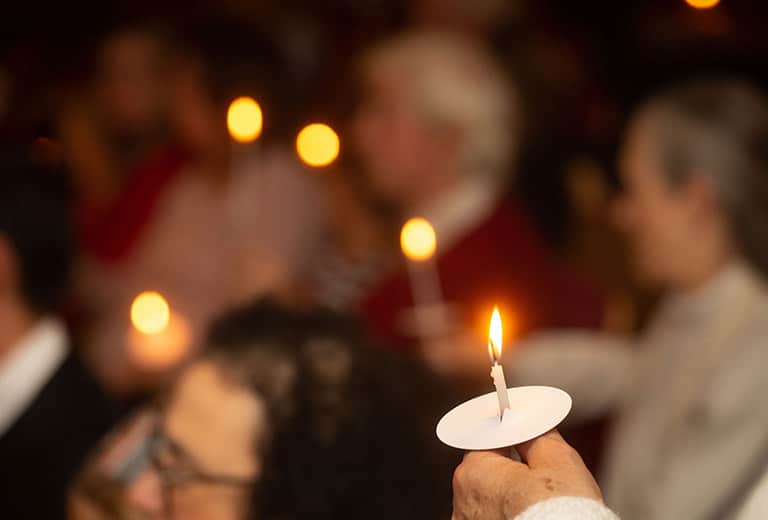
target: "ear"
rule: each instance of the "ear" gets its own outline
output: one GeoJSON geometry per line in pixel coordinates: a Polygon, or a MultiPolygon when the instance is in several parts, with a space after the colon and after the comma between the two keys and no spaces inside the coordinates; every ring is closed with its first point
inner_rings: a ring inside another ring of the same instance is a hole
{"type": "Polygon", "coordinates": [[[720,204],[714,184],[710,176],[701,174],[693,174],[685,187],[685,194],[694,217],[698,219],[712,218],[712,217],[720,214],[720,204]]]}

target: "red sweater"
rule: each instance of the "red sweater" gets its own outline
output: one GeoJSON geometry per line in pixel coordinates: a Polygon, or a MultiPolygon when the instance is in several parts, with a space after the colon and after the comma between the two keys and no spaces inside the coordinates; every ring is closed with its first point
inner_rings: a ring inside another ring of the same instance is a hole
{"type": "MultiPolygon", "coordinates": [[[[487,321],[493,305],[499,305],[510,337],[519,336],[536,329],[560,327],[598,327],[602,319],[602,301],[594,287],[576,276],[554,260],[516,204],[505,200],[483,221],[437,258],[437,266],[445,302],[457,305],[466,326],[480,331],[487,327],[487,321]]],[[[405,337],[396,327],[401,312],[414,304],[406,270],[404,264],[402,269],[383,280],[371,290],[361,303],[361,310],[373,335],[396,347],[408,349],[415,345],[414,339],[405,337]]]]}
{"type": "Polygon", "coordinates": [[[119,195],[109,207],[99,208],[83,204],[78,210],[77,218],[80,244],[86,252],[105,263],[115,263],[128,257],[153,218],[159,200],[187,162],[187,156],[175,147],[166,147],[150,155],[141,162],[129,176],[119,195]]]}

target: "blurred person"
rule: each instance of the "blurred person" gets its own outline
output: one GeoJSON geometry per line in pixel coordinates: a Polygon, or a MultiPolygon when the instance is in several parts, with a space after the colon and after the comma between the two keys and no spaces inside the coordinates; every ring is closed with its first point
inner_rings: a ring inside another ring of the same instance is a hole
{"type": "Polygon", "coordinates": [[[268,33],[236,22],[210,20],[181,34],[173,61],[173,80],[169,82],[168,124],[185,159],[157,196],[151,216],[129,254],[114,262],[88,262],[83,265],[79,291],[86,303],[91,323],[89,327],[89,348],[103,378],[119,393],[128,394],[159,388],[181,363],[200,348],[205,331],[213,317],[232,304],[255,295],[283,290],[304,266],[317,239],[322,216],[313,179],[301,167],[279,133],[279,80],[282,65],[279,51],[268,33]],[[129,311],[132,299],[146,289],[163,293],[184,330],[183,338],[168,337],[179,343],[175,358],[156,366],[134,355],[135,346],[124,338],[131,328],[129,311]],[[227,109],[233,98],[250,94],[262,103],[265,116],[265,134],[256,143],[236,144],[227,133],[227,109]]]}
{"type": "Polygon", "coordinates": [[[227,216],[232,227],[231,231],[239,249],[239,264],[235,276],[240,298],[249,299],[254,295],[289,287],[308,267],[326,226],[325,217],[327,206],[321,198],[319,179],[301,165],[293,148],[296,128],[294,117],[296,88],[292,85],[290,63],[282,41],[266,28],[227,19],[207,22],[193,31],[191,40],[198,43],[190,47],[188,38],[180,59],[180,75],[188,74],[192,77],[178,82],[172,110],[175,131],[195,158],[197,169],[222,172],[228,195],[227,216]],[[226,132],[227,109],[231,100],[244,95],[252,96],[259,105],[264,116],[262,132],[255,142],[237,144],[226,132]]]}
{"type": "MultiPolygon", "coordinates": [[[[553,258],[516,199],[507,195],[505,183],[513,169],[521,137],[522,115],[513,84],[483,44],[467,36],[444,32],[420,31],[397,35],[372,49],[361,58],[363,95],[353,122],[353,151],[361,166],[369,199],[393,234],[410,217],[424,217],[433,225],[438,239],[434,264],[443,300],[432,306],[414,299],[402,252],[390,247],[378,274],[358,298],[357,306],[366,319],[371,333],[397,348],[423,356],[434,371],[462,386],[469,395],[487,389],[488,358],[485,348],[489,310],[498,305],[506,319],[507,338],[519,338],[535,330],[552,327],[600,327],[602,320],[602,301],[594,286],[553,258]]],[[[602,418],[568,433],[593,467],[596,463],[603,434],[602,418]]]]}
{"type": "Polygon", "coordinates": [[[68,486],[88,451],[111,426],[117,415],[116,409],[79,360],[59,313],[69,284],[71,267],[75,250],[71,212],[66,191],[62,186],[63,172],[54,172],[30,158],[18,147],[4,146],[0,155],[0,462],[0,513],[6,518],[60,519],[64,517],[68,486]]]}
{"type": "Polygon", "coordinates": [[[371,284],[376,282],[387,264],[387,254],[390,249],[391,235],[373,209],[368,205],[354,168],[347,164],[334,167],[333,174],[325,177],[321,186],[327,212],[327,219],[324,240],[303,280],[307,292],[315,302],[322,306],[338,310],[348,310],[354,308],[371,284]]]}
{"type": "MultiPolygon", "coordinates": [[[[112,391],[125,392],[129,385],[120,375],[121,368],[130,365],[125,359],[113,356],[114,351],[125,346],[127,329],[109,332],[104,318],[114,306],[123,304],[147,286],[131,295],[119,293],[120,278],[131,278],[120,268],[135,263],[173,184],[189,161],[186,151],[169,140],[169,111],[171,68],[170,42],[159,28],[146,24],[129,22],[105,30],[93,58],[93,69],[84,85],[72,92],[61,108],[57,130],[62,146],[64,159],[72,176],[77,205],[78,240],[83,251],[75,272],[76,299],[78,304],[78,325],[83,329],[87,358],[100,378],[112,391]]],[[[128,315],[128,306],[120,310],[128,315]]]]}
{"type": "Polygon", "coordinates": [[[228,312],[212,328],[206,353],[184,371],[157,412],[146,414],[107,441],[105,449],[86,470],[76,490],[77,518],[148,518],[296,518],[443,518],[448,513],[450,464],[455,464],[452,454],[436,450],[432,418],[423,416],[418,402],[438,389],[423,390],[424,375],[419,369],[385,352],[367,348],[354,323],[343,316],[323,311],[305,313],[285,310],[259,301],[228,312]],[[388,384],[395,377],[399,385],[388,384]]]}
{"type": "Polygon", "coordinates": [[[663,92],[644,104],[631,120],[621,154],[621,172],[625,193],[616,205],[617,222],[629,236],[635,273],[646,286],[662,289],[666,295],[653,321],[637,342],[629,338],[581,333],[549,333],[530,338],[509,362],[509,378],[517,383],[535,382],[560,386],[574,395],[574,420],[615,408],[619,416],[600,481],[607,500],[625,519],[726,518],[733,513],[768,465],[768,413],[759,401],[768,383],[761,369],[765,362],[764,339],[768,333],[765,311],[768,300],[765,279],[768,262],[768,161],[765,152],[768,141],[768,101],[763,93],[745,83],[729,79],[692,82],[663,92]]]}
{"type": "Polygon", "coordinates": [[[63,155],[73,179],[78,205],[78,235],[86,254],[98,261],[106,263],[117,261],[129,255],[150,220],[158,198],[184,162],[183,154],[169,143],[167,110],[169,91],[169,46],[161,31],[151,25],[128,23],[106,30],[97,47],[90,74],[82,85],[72,90],[62,103],[57,124],[57,133],[62,145],[63,155]]]}
{"type": "MultiPolygon", "coordinates": [[[[582,284],[556,264],[515,201],[504,196],[504,182],[517,150],[520,116],[513,89],[493,57],[478,42],[462,36],[436,32],[418,32],[399,35],[375,47],[362,58],[365,94],[355,117],[354,150],[360,160],[372,198],[393,215],[396,227],[412,216],[429,219],[436,231],[438,244],[436,264],[446,302],[461,304],[460,319],[471,330],[479,312],[497,303],[514,311],[520,334],[546,326],[599,326],[601,317],[599,298],[589,285],[582,284]]],[[[402,268],[385,274],[361,300],[361,307],[376,335],[406,346],[410,343],[397,324],[412,301],[406,273],[402,268]]]]}

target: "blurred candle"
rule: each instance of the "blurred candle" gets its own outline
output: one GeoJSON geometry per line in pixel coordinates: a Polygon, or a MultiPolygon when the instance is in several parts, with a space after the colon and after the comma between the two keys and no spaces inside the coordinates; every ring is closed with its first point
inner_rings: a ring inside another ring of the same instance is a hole
{"type": "Polygon", "coordinates": [[[153,371],[163,371],[175,366],[188,356],[192,345],[192,332],[186,319],[177,312],[171,311],[168,324],[160,333],[150,335],[142,333],[137,328],[131,328],[127,338],[128,352],[131,360],[144,370],[153,371]]]}
{"type": "Polygon", "coordinates": [[[168,325],[170,314],[170,309],[168,303],[162,295],[153,291],[145,291],[136,296],[131,304],[130,315],[133,326],[140,332],[144,334],[151,335],[161,333],[168,325]]]}
{"type": "Polygon", "coordinates": [[[430,339],[441,324],[437,322],[443,318],[442,310],[442,294],[439,276],[434,259],[437,246],[437,238],[433,226],[424,218],[416,217],[408,220],[402,227],[400,236],[401,248],[407,260],[408,273],[412,291],[415,315],[422,341],[430,339]]]}
{"type": "MultiPolygon", "coordinates": [[[[256,100],[247,96],[241,96],[234,99],[229,106],[226,119],[227,129],[231,138],[229,145],[229,163],[228,170],[230,182],[237,184],[237,177],[247,175],[264,175],[261,168],[263,161],[259,149],[259,144],[255,141],[261,136],[264,122],[262,108],[256,100]]],[[[270,227],[269,216],[266,207],[270,194],[265,191],[270,184],[263,179],[256,192],[250,195],[248,214],[250,218],[256,217],[266,227],[270,227]],[[250,213],[250,205],[256,208],[257,216],[250,213]]],[[[249,219],[240,218],[236,211],[240,208],[233,208],[233,221],[236,227],[242,225],[249,219]]],[[[255,244],[251,244],[258,250],[265,246],[263,237],[260,233],[255,244]]],[[[237,234],[240,228],[231,230],[237,234]]]]}
{"type": "Polygon", "coordinates": [[[263,121],[262,109],[258,103],[251,97],[244,96],[234,99],[229,106],[227,114],[227,127],[230,135],[236,142],[243,143],[250,143],[259,137],[262,131],[263,121]]]}
{"type": "Polygon", "coordinates": [[[696,9],[705,10],[703,9],[708,9],[712,8],[716,6],[720,3],[720,0],[685,0],[688,5],[696,9]]]}
{"type": "Polygon", "coordinates": [[[297,136],[296,141],[296,151],[300,159],[306,164],[312,167],[324,167],[329,165],[335,161],[339,154],[340,150],[340,140],[337,133],[329,126],[322,123],[314,123],[308,125],[301,130],[297,136]]]}
{"type": "Polygon", "coordinates": [[[499,414],[500,420],[503,419],[504,411],[510,407],[509,403],[506,380],[505,379],[503,368],[499,363],[502,351],[503,331],[501,317],[497,306],[494,308],[490,322],[489,331],[488,349],[490,360],[492,365],[490,374],[496,390],[499,404],[499,414]]]}
{"type": "Polygon", "coordinates": [[[127,338],[130,357],[144,369],[155,370],[167,368],[179,362],[187,353],[191,344],[191,336],[188,324],[182,316],[172,311],[167,301],[160,293],[153,291],[146,291],[141,293],[133,300],[130,311],[130,316],[132,325],[127,338]]]}

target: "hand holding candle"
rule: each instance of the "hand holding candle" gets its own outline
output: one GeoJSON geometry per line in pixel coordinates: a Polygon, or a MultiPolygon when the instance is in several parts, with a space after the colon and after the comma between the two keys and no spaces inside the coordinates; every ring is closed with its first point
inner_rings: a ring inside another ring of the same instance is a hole
{"type": "Polygon", "coordinates": [[[459,405],[445,415],[438,424],[436,431],[438,438],[447,445],[464,450],[487,450],[514,446],[539,436],[556,427],[569,413],[572,403],[570,396],[562,390],[545,386],[527,386],[508,389],[500,362],[503,334],[501,317],[498,308],[494,308],[489,329],[488,351],[492,367],[490,373],[497,391],[473,398],[459,405]]]}

